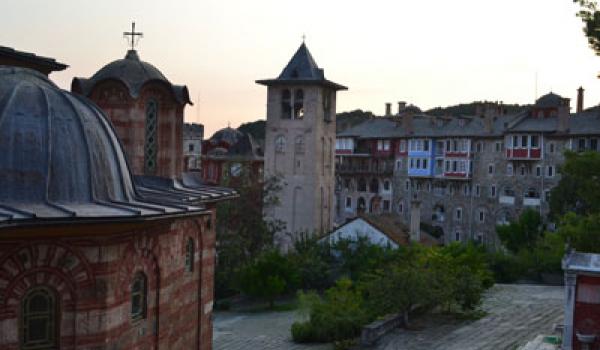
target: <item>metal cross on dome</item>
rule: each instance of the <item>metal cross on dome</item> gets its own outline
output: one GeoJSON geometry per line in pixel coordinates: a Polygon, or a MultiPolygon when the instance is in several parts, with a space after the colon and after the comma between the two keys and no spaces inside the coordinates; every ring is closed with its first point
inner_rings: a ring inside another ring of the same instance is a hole
{"type": "Polygon", "coordinates": [[[130,39],[131,50],[134,50],[134,48],[136,44],[139,39],[136,42],[136,36],[141,37],[139,38],[143,37],[143,33],[141,32],[135,32],[135,22],[132,22],[132,27],[131,32],[125,32],[123,33],[124,37],[126,37],[130,36],[132,38],[127,38],[129,42],[130,39]]]}

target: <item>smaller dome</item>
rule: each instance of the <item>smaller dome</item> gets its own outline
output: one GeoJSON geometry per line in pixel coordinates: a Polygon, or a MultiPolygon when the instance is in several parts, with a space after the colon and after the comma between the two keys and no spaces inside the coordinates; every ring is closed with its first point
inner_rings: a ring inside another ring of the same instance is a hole
{"type": "Polygon", "coordinates": [[[243,135],[243,133],[236,129],[230,128],[232,127],[227,127],[216,132],[209,140],[214,143],[225,142],[230,146],[236,144],[243,135]]]}
{"type": "Polygon", "coordinates": [[[150,82],[157,82],[165,84],[172,89],[175,99],[180,103],[188,103],[192,104],[189,98],[189,94],[186,86],[172,85],[166,77],[154,66],[147,62],[140,60],[138,53],[134,50],[129,50],[124,59],[118,59],[104,66],[89,79],[83,78],[74,78],[72,84],[72,91],[89,96],[96,85],[107,80],[117,80],[124,84],[128,89],[131,97],[138,98],[144,85],[150,82]]]}
{"type": "Polygon", "coordinates": [[[536,102],[535,106],[541,108],[556,108],[562,106],[564,103],[565,99],[559,95],[556,94],[552,92],[542,96],[536,100],[536,102]]]}

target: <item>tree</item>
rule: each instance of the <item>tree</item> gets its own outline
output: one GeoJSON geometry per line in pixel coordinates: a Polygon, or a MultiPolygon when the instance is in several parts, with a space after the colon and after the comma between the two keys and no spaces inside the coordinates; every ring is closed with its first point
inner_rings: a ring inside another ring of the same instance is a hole
{"type": "Polygon", "coordinates": [[[568,213],[561,220],[558,232],[571,247],[579,251],[594,253],[600,253],[600,213],[596,213],[585,216],[579,216],[573,213],[568,213]]]}
{"type": "Polygon", "coordinates": [[[600,11],[598,11],[598,6],[595,0],[573,0],[573,2],[580,5],[580,9],[576,16],[581,18],[584,24],[583,30],[586,37],[587,37],[590,48],[594,50],[597,55],[600,55],[600,33],[598,30],[600,27],[600,11]]]}
{"type": "Polygon", "coordinates": [[[241,269],[239,276],[239,285],[241,290],[246,294],[251,296],[266,299],[269,303],[269,307],[273,308],[275,298],[294,289],[298,284],[298,276],[292,263],[277,250],[274,249],[264,253],[260,256],[252,263],[241,269]]]}
{"type": "Polygon", "coordinates": [[[522,249],[533,250],[537,241],[543,234],[543,228],[540,214],[536,211],[532,209],[526,209],[521,215],[518,221],[509,223],[511,224],[497,226],[496,230],[498,235],[504,246],[512,252],[517,253],[522,249]]]}
{"type": "Polygon", "coordinates": [[[565,152],[565,162],[561,168],[562,177],[558,184],[551,192],[550,202],[551,212],[554,217],[559,217],[569,212],[573,212],[579,215],[585,215],[600,212],[600,153],[596,152],[587,152],[581,153],[565,152]]]}
{"type": "Polygon", "coordinates": [[[263,209],[278,203],[278,193],[281,187],[279,179],[274,177],[261,181],[250,181],[241,183],[236,187],[239,197],[236,201],[219,202],[217,212],[217,263],[215,279],[216,294],[218,299],[236,293],[234,277],[241,267],[251,262],[263,252],[272,248],[274,236],[282,230],[282,223],[275,221],[266,221],[263,216],[263,209]]]}

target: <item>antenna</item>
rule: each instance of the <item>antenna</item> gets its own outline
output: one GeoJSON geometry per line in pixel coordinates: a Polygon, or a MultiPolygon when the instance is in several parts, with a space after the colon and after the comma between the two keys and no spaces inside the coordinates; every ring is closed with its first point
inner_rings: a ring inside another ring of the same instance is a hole
{"type": "Polygon", "coordinates": [[[538,95],[538,73],[536,70],[535,75],[535,84],[534,97],[534,101],[537,101],[538,95]]]}

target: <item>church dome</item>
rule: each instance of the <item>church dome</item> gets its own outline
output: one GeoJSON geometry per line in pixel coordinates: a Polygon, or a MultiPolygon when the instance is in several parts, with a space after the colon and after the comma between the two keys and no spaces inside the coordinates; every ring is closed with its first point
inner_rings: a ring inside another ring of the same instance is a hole
{"type": "Polygon", "coordinates": [[[232,127],[228,127],[222,129],[218,131],[211,137],[210,142],[217,143],[222,141],[227,143],[231,146],[237,143],[239,139],[243,136],[243,133],[236,129],[230,128],[232,127]]]}
{"type": "Polygon", "coordinates": [[[562,106],[564,103],[564,98],[552,92],[542,96],[538,99],[536,101],[535,106],[541,108],[556,108],[562,106]]]}
{"type": "Polygon", "coordinates": [[[42,74],[31,69],[0,66],[0,227],[6,224],[44,220],[106,219],[122,217],[135,219],[140,217],[182,213],[203,210],[201,203],[208,200],[218,200],[234,196],[236,192],[226,189],[207,189],[195,183],[192,188],[175,179],[132,177],[120,143],[111,123],[97,106],[85,98],[60,89],[42,74]]]}
{"type": "Polygon", "coordinates": [[[0,196],[0,203],[21,203],[25,204],[46,203],[82,203],[95,201],[127,201],[134,193],[132,181],[121,147],[110,123],[96,106],[80,97],[60,89],[43,75],[28,69],[0,67],[0,149],[0,196]]]}
{"type": "Polygon", "coordinates": [[[138,98],[144,85],[151,82],[163,83],[171,89],[177,102],[183,104],[187,103],[192,104],[189,97],[189,93],[186,86],[180,86],[171,84],[167,78],[153,65],[140,59],[136,50],[129,50],[124,59],[119,59],[107,64],[98,71],[89,79],[81,78],[74,78],[72,84],[72,91],[89,96],[96,85],[102,82],[110,80],[115,80],[124,84],[127,88],[132,98],[138,98]]]}

